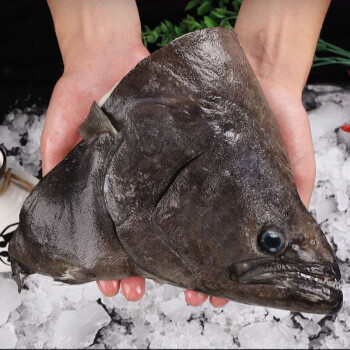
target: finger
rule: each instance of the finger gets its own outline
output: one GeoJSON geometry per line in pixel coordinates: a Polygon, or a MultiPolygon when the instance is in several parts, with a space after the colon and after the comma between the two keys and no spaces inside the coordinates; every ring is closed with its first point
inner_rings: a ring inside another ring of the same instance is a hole
{"type": "Polygon", "coordinates": [[[212,296],[211,295],[209,300],[213,307],[214,306],[216,308],[221,308],[223,307],[227,304],[229,300],[212,296]]]}
{"type": "Polygon", "coordinates": [[[72,81],[69,85],[69,80],[62,77],[57,83],[53,92],[48,109],[41,138],[41,143],[42,165],[44,175],[59,163],[71,150],[80,140],[80,137],[78,129],[88,113],[90,103],[93,99],[89,96],[84,96],[84,103],[80,102],[78,93],[73,94],[71,85],[72,81]]]}
{"type": "Polygon", "coordinates": [[[100,280],[102,281],[97,281],[97,284],[101,292],[106,296],[111,297],[116,295],[117,294],[118,294],[120,287],[120,281],[118,280],[100,280]]]}
{"type": "MultiPolygon", "coordinates": [[[[315,177],[315,167],[309,167],[309,169],[307,169],[303,172],[297,173],[295,173],[295,180],[298,192],[300,197],[306,208],[309,208],[310,203],[314,185],[315,177]]],[[[308,164],[314,164],[314,158],[312,158],[308,164]]]]}
{"type": "Polygon", "coordinates": [[[306,207],[309,206],[315,178],[315,160],[311,132],[308,116],[304,108],[301,103],[297,103],[289,97],[283,96],[279,90],[276,95],[265,87],[264,92],[266,93],[272,109],[274,113],[284,141],[293,172],[295,181],[299,195],[306,207]]]}
{"type": "Polygon", "coordinates": [[[145,292],[145,279],[141,277],[129,277],[122,280],[121,281],[121,289],[123,294],[128,301],[136,301],[140,300],[143,296],[145,292]]]}
{"type": "Polygon", "coordinates": [[[305,118],[299,121],[298,126],[301,129],[296,128],[297,132],[292,140],[285,138],[288,140],[286,145],[288,154],[290,159],[298,192],[301,199],[307,208],[309,207],[315,179],[315,173],[316,169],[314,152],[313,147],[309,122],[308,122],[307,115],[305,118]]]}
{"type": "Polygon", "coordinates": [[[198,292],[191,290],[186,290],[185,293],[185,299],[187,303],[188,304],[192,306],[199,306],[201,305],[207,300],[208,296],[208,295],[198,292]]]}

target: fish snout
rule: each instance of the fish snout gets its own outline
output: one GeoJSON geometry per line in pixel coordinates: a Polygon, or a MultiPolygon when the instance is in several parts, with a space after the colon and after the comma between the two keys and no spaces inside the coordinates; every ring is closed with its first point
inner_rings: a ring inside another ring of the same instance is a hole
{"type": "Polygon", "coordinates": [[[259,305],[259,298],[265,299],[267,295],[274,295],[275,303],[276,307],[282,308],[295,311],[330,314],[335,314],[341,309],[343,301],[343,295],[339,286],[340,273],[337,263],[324,265],[314,264],[298,263],[275,259],[257,259],[234,264],[231,268],[231,280],[240,283],[242,287],[254,302],[259,305]]]}

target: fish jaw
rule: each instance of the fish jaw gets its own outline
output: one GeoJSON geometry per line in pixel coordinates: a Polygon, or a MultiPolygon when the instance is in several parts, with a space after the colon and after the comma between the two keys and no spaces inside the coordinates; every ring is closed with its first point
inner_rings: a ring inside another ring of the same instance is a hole
{"type": "Polygon", "coordinates": [[[343,301],[343,295],[339,287],[340,275],[339,267],[336,263],[332,265],[318,265],[295,263],[286,263],[276,260],[264,261],[266,262],[249,261],[238,263],[231,267],[231,278],[235,283],[239,285],[238,289],[245,294],[248,302],[255,304],[302,312],[326,314],[335,314],[341,309],[343,301]]]}

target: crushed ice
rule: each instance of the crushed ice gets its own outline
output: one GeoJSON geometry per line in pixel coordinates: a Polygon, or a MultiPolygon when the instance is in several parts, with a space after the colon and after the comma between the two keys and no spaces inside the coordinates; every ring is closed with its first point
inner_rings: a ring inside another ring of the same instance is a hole
{"type": "MultiPolygon", "coordinates": [[[[350,92],[330,85],[326,87],[309,87],[316,98],[312,101],[317,108],[309,112],[317,163],[317,176],[311,206],[313,212],[336,252],[342,273],[342,287],[344,295],[344,307],[337,316],[329,316],[295,313],[274,309],[250,306],[231,302],[220,311],[207,304],[203,307],[195,308],[187,306],[181,289],[166,285],[159,285],[147,280],[147,293],[139,303],[129,303],[120,295],[113,298],[107,298],[101,295],[95,283],[73,286],[54,283],[51,278],[37,275],[31,276],[27,281],[28,288],[19,295],[14,282],[6,275],[0,277],[0,348],[147,348],[338,348],[350,348],[350,215],[349,206],[350,184],[350,158],[343,144],[338,145],[334,129],[350,121],[350,92]]],[[[40,171],[39,147],[40,135],[44,120],[44,114],[16,111],[9,114],[0,128],[0,140],[10,155],[9,162],[12,167],[21,167],[35,175],[40,171]]]]}

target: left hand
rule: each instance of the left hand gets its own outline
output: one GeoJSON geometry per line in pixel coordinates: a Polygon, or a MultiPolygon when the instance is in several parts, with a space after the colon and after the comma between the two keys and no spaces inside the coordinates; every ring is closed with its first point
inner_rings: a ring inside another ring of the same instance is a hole
{"type": "MultiPolygon", "coordinates": [[[[315,160],[308,116],[302,104],[302,91],[308,77],[321,27],[331,0],[319,0],[316,5],[314,0],[297,1],[293,0],[280,1],[276,0],[243,0],[235,28],[239,40],[258,79],[278,124],[285,144],[299,194],[306,207],[309,206],[315,178],[315,160]]],[[[186,295],[187,302],[192,305],[201,305],[208,297],[207,295],[187,290],[186,295]]],[[[221,307],[228,302],[224,299],[210,297],[210,301],[214,306],[221,307]]]]}

